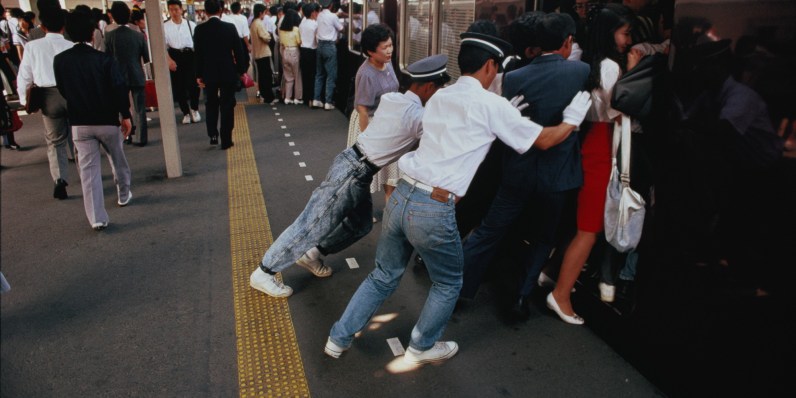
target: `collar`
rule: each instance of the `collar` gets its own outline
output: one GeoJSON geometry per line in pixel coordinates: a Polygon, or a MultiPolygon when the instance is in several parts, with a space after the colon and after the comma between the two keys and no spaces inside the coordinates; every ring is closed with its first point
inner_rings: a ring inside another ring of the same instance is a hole
{"type": "Polygon", "coordinates": [[[483,89],[481,82],[477,79],[471,76],[460,76],[456,83],[457,84],[463,84],[467,86],[472,86],[477,87],[483,89]]]}
{"type": "Polygon", "coordinates": [[[411,101],[417,103],[417,104],[422,106],[422,102],[418,95],[410,90],[407,90],[404,94],[405,97],[411,101]]]}
{"type": "Polygon", "coordinates": [[[59,38],[63,39],[63,34],[59,33],[48,32],[45,34],[45,38],[49,37],[52,38],[59,38]]]}
{"type": "Polygon", "coordinates": [[[218,15],[213,15],[209,17],[208,20],[209,21],[211,19],[215,18],[220,20],[220,16],[218,15]]]}
{"type": "Polygon", "coordinates": [[[543,54],[540,56],[535,57],[531,62],[532,63],[542,63],[549,62],[564,61],[565,59],[560,54],[550,53],[546,53],[548,54],[543,54]]]}

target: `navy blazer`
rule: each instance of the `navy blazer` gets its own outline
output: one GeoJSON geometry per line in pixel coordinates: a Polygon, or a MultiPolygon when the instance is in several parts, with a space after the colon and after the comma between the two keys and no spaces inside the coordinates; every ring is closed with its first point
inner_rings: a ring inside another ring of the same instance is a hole
{"type": "Polygon", "coordinates": [[[216,17],[211,17],[209,20],[196,26],[194,36],[194,46],[197,78],[203,79],[204,83],[213,86],[237,84],[242,74],[249,68],[245,61],[241,40],[234,25],[223,21],[216,17]]]}
{"type": "Polygon", "coordinates": [[[115,57],[121,69],[124,78],[128,86],[133,87],[143,87],[145,84],[145,78],[142,63],[149,63],[149,55],[145,38],[142,33],[135,31],[124,25],[117,28],[106,34],[105,41],[105,52],[115,57]]]}
{"type": "MultiPolygon", "coordinates": [[[[529,116],[531,120],[545,127],[555,126],[561,123],[563,118],[562,113],[578,91],[584,90],[590,70],[588,64],[578,61],[568,61],[556,53],[535,58],[530,64],[506,74],[503,83],[504,96],[510,99],[521,93],[529,105],[523,112],[523,116],[529,116]]],[[[573,133],[561,143],[546,150],[533,148],[521,155],[512,150],[506,150],[503,160],[503,185],[525,192],[558,192],[578,188],[583,182],[578,135],[573,133]]]]}

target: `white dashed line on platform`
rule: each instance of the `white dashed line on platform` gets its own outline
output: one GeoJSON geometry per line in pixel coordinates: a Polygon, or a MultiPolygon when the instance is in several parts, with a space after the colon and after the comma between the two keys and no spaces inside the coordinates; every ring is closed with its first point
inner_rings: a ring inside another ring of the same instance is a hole
{"type": "Polygon", "coordinates": [[[299,167],[303,168],[306,167],[306,163],[304,162],[299,162],[299,167]]]}
{"type": "MultiPolygon", "coordinates": [[[[275,112],[275,116],[280,116],[281,114],[277,112],[276,114],[275,112]]],[[[276,109],[275,107],[274,109],[276,109]]]]}
{"type": "Polygon", "coordinates": [[[278,118],[279,123],[280,122],[281,122],[285,121],[281,118],[278,118]]]}
{"type": "Polygon", "coordinates": [[[346,258],[346,261],[350,269],[355,269],[359,268],[359,267],[358,263],[355,258],[346,258]]]}
{"type": "Polygon", "coordinates": [[[307,181],[313,181],[313,177],[310,175],[305,175],[306,182],[307,181]]]}
{"type": "Polygon", "coordinates": [[[295,142],[288,142],[288,145],[291,146],[295,146],[295,142]]]}
{"type": "Polygon", "coordinates": [[[285,133],[284,136],[287,137],[291,137],[291,134],[289,133],[285,133]]]}
{"type": "Polygon", "coordinates": [[[293,154],[295,156],[300,156],[300,152],[296,151],[294,151],[293,154]]]}
{"type": "MultiPolygon", "coordinates": [[[[277,107],[274,107],[271,109],[276,110],[277,110],[277,107]]],[[[278,116],[278,113],[277,114],[278,116]]]]}
{"type": "Polygon", "coordinates": [[[389,346],[393,353],[396,357],[404,354],[406,352],[405,351],[400,341],[397,337],[395,337],[386,340],[389,346]]]}
{"type": "Polygon", "coordinates": [[[282,125],[281,127],[282,129],[286,129],[288,127],[286,125],[282,125]]]}

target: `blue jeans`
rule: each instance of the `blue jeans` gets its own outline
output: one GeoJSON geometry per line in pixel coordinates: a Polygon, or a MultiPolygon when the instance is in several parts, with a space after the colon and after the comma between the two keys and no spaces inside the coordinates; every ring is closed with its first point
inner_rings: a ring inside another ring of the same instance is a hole
{"type": "Polygon", "coordinates": [[[452,313],[462,284],[463,256],[461,244],[455,220],[455,206],[453,198],[444,203],[431,199],[430,193],[401,180],[389,199],[385,209],[382,232],[376,252],[376,267],[362,283],[350,301],[341,318],[332,327],[329,338],[340,347],[350,347],[355,333],[363,329],[380,306],[396,289],[404,272],[414,247],[422,257],[427,267],[432,284],[430,291],[419,318],[411,333],[410,347],[423,351],[431,348],[439,340],[452,313]]]}
{"type": "Polygon", "coordinates": [[[265,253],[260,266],[265,271],[279,272],[291,265],[312,247],[321,246],[325,253],[333,253],[344,249],[368,234],[372,228],[372,201],[369,189],[374,174],[378,171],[359,160],[355,152],[349,147],[336,156],[326,177],[319,187],[314,190],[305,208],[295,221],[277,238],[265,253]]]}
{"type": "Polygon", "coordinates": [[[325,98],[324,103],[333,103],[333,97],[337,75],[337,50],[333,42],[322,41],[318,43],[317,54],[316,73],[315,78],[314,93],[313,100],[322,101],[321,94],[322,90],[325,84],[325,98]]]}

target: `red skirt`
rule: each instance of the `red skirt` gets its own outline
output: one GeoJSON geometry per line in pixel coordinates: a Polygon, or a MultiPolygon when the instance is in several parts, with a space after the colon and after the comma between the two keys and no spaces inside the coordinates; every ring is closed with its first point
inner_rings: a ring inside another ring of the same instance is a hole
{"type": "Polygon", "coordinates": [[[609,181],[611,169],[611,152],[613,123],[599,122],[594,122],[585,137],[581,151],[584,182],[578,194],[577,213],[577,221],[578,229],[582,231],[597,233],[603,230],[605,201],[607,186],[609,181]]]}

